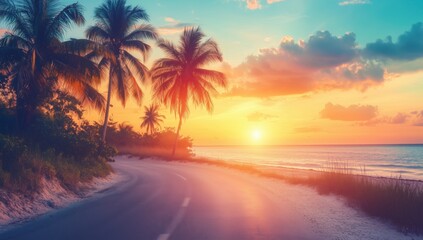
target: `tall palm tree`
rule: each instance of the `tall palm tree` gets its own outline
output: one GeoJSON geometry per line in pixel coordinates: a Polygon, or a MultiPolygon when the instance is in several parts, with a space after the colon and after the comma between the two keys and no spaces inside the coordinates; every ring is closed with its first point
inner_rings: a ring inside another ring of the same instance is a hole
{"type": "Polygon", "coordinates": [[[144,107],[144,115],[142,118],[142,122],[140,126],[141,128],[145,128],[147,133],[152,134],[153,134],[163,121],[164,115],[160,115],[158,111],[159,110],[159,106],[155,104],[153,104],[148,107],[144,107]]]}
{"type": "Polygon", "coordinates": [[[191,101],[197,106],[203,106],[211,113],[213,109],[213,104],[211,96],[218,93],[216,87],[226,87],[227,84],[225,75],[218,71],[205,69],[204,65],[222,60],[222,56],[219,50],[216,42],[211,39],[203,41],[205,36],[199,28],[185,28],[183,33],[180,38],[180,46],[175,46],[171,43],[164,40],[159,40],[159,47],[164,51],[167,56],[156,61],[153,66],[151,72],[153,81],[154,97],[158,99],[168,106],[173,113],[179,117],[179,121],[172,153],[174,157],[177,142],[179,135],[183,119],[188,117],[189,113],[189,101],[191,101]]]}
{"type": "Polygon", "coordinates": [[[108,0],[95,10],[95,16],[96,21],[95,25],[88,28],[86,32],[87,38],[98,43],[102,48],[98,51],[93,52],[90,56],[92,59],[98,58],[100,69],[108,69],[109,78],[108,83],[107,102],[102,135],[102,140],[105,141],[108,121],[110,104],[112,91],[116,93],[118,98],[124,107],[130,94],[141,104],[143,93],[138,80],[145,81],[148,74],[148,70],[141,61],[131,54],[131,51],[141,54],[144,60],[146,59],[151,47],[141,40],[148,39],[157,39],[157,34],[152,26],[147,24],[137,24],[141,21],[148,21],[149,17],[143,9],[137,6],[133,7],[126,4],[126,0],[108,0]]]}
{"type": "Polygon", "coordinates": [[[0,20],[7,23],[10,31],[3,35],[0,41],[0,70],[7,73],[16,97],[16,106],[19,125],[24,128],[32,119],[37,108],[53,95],[54,89],[62,87],[78,96],[83,100],[88,100],[98,108],[104,106],[104,98],[95,90],[94,85],[100,83],[100,72],[96,64],[80,55],[87,45],[83,44],[76,44],[77,40],[62,41],[65,32],[74,24],[79,26],[84,24],[85,20],[82,14],[82,6],[76,2],[59,9],[59,0],[0,0],[0,20]]]}

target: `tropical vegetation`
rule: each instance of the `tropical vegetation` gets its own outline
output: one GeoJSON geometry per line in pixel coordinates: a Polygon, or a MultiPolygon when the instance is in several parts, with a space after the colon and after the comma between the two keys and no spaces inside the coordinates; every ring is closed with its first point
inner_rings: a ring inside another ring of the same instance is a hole
{"type": "Polygon", "coordinates": [[[59,88],[68,91],[81,100],[92,103],[96,108],[101,109],[104,105],[104,97],[95,90],[94,86],[100,83],[100,71],[96,64],[78,54],[84,50],[76,40],[62,41],[65,32],[73,25],[82,25],[85,21],[80,4],[76,3],[68,5],[63,8],[58,8],[58,0],[36,0],[28,1],[20,0],[16,1],[0,0],[0,20],[6,22],[11,29],[0,38],[0,62],[1,72],[7,76],[8,84],[13,91],[18,122],[21,129],[26,130],[28,125],[33,121],[38,108],[54,97],[55,90],[59,88]]]}
{"type": "Polygon", "coordinates": [[[181,45],[177,47],[164,40],[159,40],[159,47],[165,51],[167,57],[156,61],[151,72],[144,64],[152,48],[146,41],[157,40],[158,35],[153,27],[147,24],[149,17],[145,10],[137,6],[128,5],[125,0],[107,0],[95,10],[94,17],[95,23],[86,30],[86,39],[63,40],[72,26],[82,26],[85,22],[81,5],[77,3],[61,6],[61,0],[0,0],[0,21],[6,24],[9,30],[0,37],[0,188],[25,193],[38,191],[43,179],[57,179],[68,189],[77,191],[81,182],[108,175],[113,170],[108,163],[117,152],[144,155],[168,156],[168,149],[173,148],[173,156],[177,147],[180,156],[191,156],[192,138],[179,136],[182,122],[189,114],[188,102],[192,101],[197,106],[205,106],[210,113],[213,109],[212,96],[217,93],[216,87],[226,87],[226,78],[221,72],[203,68],[206,64],[221,61],[222,56],[216,43],[212,39],[204,40],[205,35],[197,28],[186,28],[181,37],[181,45]],[[140,104],[143,96],[141,85],[152,76],[155,104],[145,108],[145,115],[142,119],[141,128],[146,129],[144,134],[138,133],[128,124],[109,121],[112,94],[116,96],[123,107],[131,96],[140,104]],[[180,118],[176,133],[172,128],[161,128],[164,116],[158,113],[160,103],[167,105],[180,118]],[[84,118],[84,107],[92,107],[105,115],[103,124],[87,122],[84,118]],[[98,92],[102,79],[107,79],[107,98],[98,92]]]}
{"type": "Polygon", "coordinates": [[[218,94],[217,87],[226,87],[227,83],[225,75],[218,71],[214,70],[204,69],[205,65],[216,62],[222,61],[222,55],[216,42],[211,39],[204,40],[205,36],[199,28],[185,28],[180,38],[180,45],[176,46],[172,43],[165,40],[159,40],[158,46],[165,52],[166,57],[156,61],[151,69],[153,82],[154,97],[168,106],[174,114],[178,116],[179,121],[172,151],[172,155],[174,155],[182,123],[182,121],[190,114],[189,103],[191,100],[195,106],[204,106],[208,112],[212,112],[213,108],[212,95],[218,94]]]}
{"type": "Polygon", "coordinates": [[[161,126],[160,126],[163,121],[165,117],[164,115],[159,114],[158,109],[159,111],[159,105],[155,104],[152,104],[148,107],[144,107],[144,116],[142,117],[142,121],[140,126],[141,128],[146,130],[146,133],[151,134],[151,135],[155,133],[161,126]]]}
{"type": "Polygon", "coordinates": [[[125,0],[108,0],[96,9],[94,17],[96,21],[95,25],[88,28],[86,32],[87,38],[97,43],[102,47],[88,54],[89,59],[98,60],[100,69],[108,69],[108,84],[107,101],[102,136],[102,140],[105,141],[109,116],[109,111],[112,91],[113,91],[124,106],[130,95],[140,104],[144,93],[143,92],[138,81],[144,82],[147,78],[149,70],[146,67],[133,53],[137,53],[141,55],[145,61],[151,48],[148,44],[142,41],[147,39],[154,40],[157,38],[157,34],[152,26],[148,24],[139,24],[140,21],[148,21],[150,16],[140,7],[127,5],[125,0]]]}

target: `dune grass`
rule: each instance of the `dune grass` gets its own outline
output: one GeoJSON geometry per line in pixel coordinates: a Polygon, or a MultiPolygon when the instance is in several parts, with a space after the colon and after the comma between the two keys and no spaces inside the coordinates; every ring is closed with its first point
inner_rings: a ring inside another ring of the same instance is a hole
{"type": "Polygon", "coordinates": [[[337,170],[333,169],[329,171],[323,171],[311,177],[296,182],[313,187],[321,194],[334,194],[344,197],[350,205],[361,210],[371,216],[386,220],[398,227],[400,231],[407,233],[414,233],[423,234],[423,183],[420,181],[407,180],[399,178],[383,178],[371,177],[363,175],[355,175],[344,169],[337,170]]]}
{"type": "MultiPolygon", "coordinates": [[[[57,178],[63,187],[71,191],[78,191],[82,183],[88,182],[97,177],[105,177],[114,171],[109,164],[103,159],[98,159],[89,161],[83,160],[78,161],[71,157],[64,156],[53,151],[42,151],[38,149],[28,149],[22,152],[16,152],[15,149],[10,149],[16,153],[15,157],[0,158],[0,165],[4,166],[0,168],[0,188],[12,192],[20,193],[26,195],[31,195],[42,188],[41,182],[43,178],[50,179],[57,178]]],[[[6,152],[0,151],[0,156],[6,152]]]]}

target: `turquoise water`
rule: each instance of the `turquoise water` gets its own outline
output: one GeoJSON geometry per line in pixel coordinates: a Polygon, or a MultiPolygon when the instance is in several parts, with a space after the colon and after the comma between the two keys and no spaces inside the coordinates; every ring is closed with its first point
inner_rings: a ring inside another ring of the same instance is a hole
{"type": "Polygon", "coordinates": [[[202,157],[208,157],[217,159],[252,163],[261,165],[276,166],[295,168],[320,170],[330,168],[336,165],[347,166],[352,171],[359,174],[363,173],[374,176],[395,177],[423,180],[423,145],[354,145],[350,146],[196,146],[192,148],[196,155],[202,157]]]}

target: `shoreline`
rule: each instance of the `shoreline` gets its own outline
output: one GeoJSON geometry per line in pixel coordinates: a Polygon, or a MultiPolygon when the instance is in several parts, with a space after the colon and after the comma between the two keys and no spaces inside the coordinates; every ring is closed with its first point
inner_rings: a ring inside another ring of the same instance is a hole
{"type": "Polygon", "coordinates": [[[112,173],[104,178],[95,178],[89,182],[81,183],[80,189],[77,192],[65,189],[59,182],[57,179],[42,179],[43,187],[36,193],[32,195],[28,195],[17,193],[11,193],[4,190],[0,190],[0,233],[7,231],[27,222],[33,221],[41,217],[66,209],[87,199],[90,199],[104,192],[122,180],[122,176],[115,173],[112,173]]]}
{"type": "MultiPolygon", "coordinates": [[[[190,160],[194,160],[203,161],[209,162],[209,161],[218,163],[223,161],[223,164],[231,164],[245,166],[249,166],[256,167],[260,169],[266,169],[271,171],[275,171],[279,170],[281,171],[286,170],[295,172],[300,173],[298,172],[305,173],[325,173],[334,169],[329,168],[329,170],[324,169],[318,170],[318,169],[294,167],[284,166],[273,164],[263,164],[257,163],[247,162],[236,160],[232,160],[217,158],[205,157],[201,156],[197,157],[195,156],[190,158],[190,160]]],[[[423,179],[416,179],[404,177],[400,175],[398,177],[392,176],[393,177],[385,176],[380,176],[376,175],[364,174],[351,172],[347,175],[353,175],[359,177],[368,177],[373,179],[390,180],[400,180],[408,182],[414,182],[423,183],[423,179]]]]}
{"type": "MultiPolygon", "coordinates": [[[[323,170],[300,168],[291,167],[283,166],[262,164],[247,162],[226,160],[224,159],[218,159],[206,157],[193,157],[183,160],[175,160],[183,162],[186,161],[206,164],[219,165],[237,168],[241,167],[254,168],[270,173],[282,173],[282,175],[296,175],[300,174],[305,177],[309,177],[313,175],[321,174],[331,172],[332,169],[327,170],[323,170]]],[[[406,178],[400,177],[393,177],[370,175],[354,173],[342,173],[342,174],[355,176],[358,177],[363,177],[371,179],[380,180],[395,180],[423,184],[423,180],[419,179],[406,178]]],[[[162,159],[164,161],[168,161],[170,160],[162,159]]]]}

